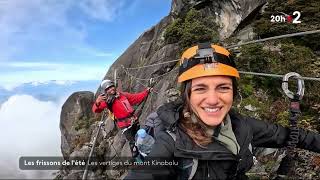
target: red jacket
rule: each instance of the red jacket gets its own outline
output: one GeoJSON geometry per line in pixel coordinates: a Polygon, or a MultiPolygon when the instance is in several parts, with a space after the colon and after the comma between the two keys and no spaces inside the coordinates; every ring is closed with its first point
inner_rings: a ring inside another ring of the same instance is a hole
{"type": "MultiPolygon", "coordinates": [[[[119,92],[119,97],[114,100],[112,107],[112,111],[117,120],[118,119],[119,119],[128,117],[134,110],[132,106],[140,103],[148,94],[148,90],[147,89],[139,93],[133,94],[132,94],[125,92],[119,92]]],[[[107,108],[107,103],[104,101],[103,101],[97,106],[95,102],[92,108],[92,112],[99,113],[101,112],[105,109],[103,108],[107,108]]]]}

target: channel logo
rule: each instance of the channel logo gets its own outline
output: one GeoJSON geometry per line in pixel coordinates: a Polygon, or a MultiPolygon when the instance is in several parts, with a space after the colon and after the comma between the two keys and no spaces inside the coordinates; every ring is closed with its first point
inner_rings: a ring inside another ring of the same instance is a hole
{"type": "Polygon", "coordinates": [[[272,14],[270,17],[270,22],[275,23],[289,23],[298,24],[302,22],[298,19],[300,19],[301,15],[300,11],[294,11],[292,15],[289,15],[285,13],[281,12],[279,12],[275,15],[272,14]]]}

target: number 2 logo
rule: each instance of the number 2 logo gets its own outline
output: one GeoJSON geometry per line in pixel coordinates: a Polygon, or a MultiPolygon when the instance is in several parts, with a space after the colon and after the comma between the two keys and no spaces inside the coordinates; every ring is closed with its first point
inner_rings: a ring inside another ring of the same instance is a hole
{"type": "Polygon", "coordinates": [[[293,12],[293,16],[296,16],[296,17],[293,19],[292,23],[297,24],[302,22],[299,20],[301,15],[301,13],[299,11],[295,11],[293,12]],[[297,15],[297,16],[296,15],[297,15]]]}

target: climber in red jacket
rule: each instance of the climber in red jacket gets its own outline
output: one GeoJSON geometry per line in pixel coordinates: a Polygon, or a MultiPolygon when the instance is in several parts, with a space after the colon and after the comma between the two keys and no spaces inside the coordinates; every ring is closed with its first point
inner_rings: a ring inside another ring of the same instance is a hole
{"type": "Polygon", "coordinates": [[[131,148],[133,148],[134,140],[135,134],[139,127],[137,117],[134,112],[133,105],[137,105],[141,103],[145,99],[149,92],[150,92],[151,88],[148,88],[143,91],[139,93],[133,94],[125,92],[118,92],[115,87],[114,82],[110,80],[104,80],[101,84],[101,89],[104,93],[100,94],[93,105],[92,110],[93,112],[98,113],[102,112],[106,108],[110,110],[114,114],[116,123],[119,128],[123,130],[126,137],[130,144],[131,148]]]}

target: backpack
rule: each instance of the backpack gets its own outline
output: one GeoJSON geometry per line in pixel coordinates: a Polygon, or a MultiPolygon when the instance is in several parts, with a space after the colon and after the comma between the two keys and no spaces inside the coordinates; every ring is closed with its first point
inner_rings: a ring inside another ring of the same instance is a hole
{"type": "MultiPolygon", "coordinates": [[[[157,113],[158,112],[154,112],[150,114],[145,121],[144,129],[146,130],[147,134],[151,135],[156,141],[157,137],[157,133],[158,135],[160,131],[164,131],[168,133],[173,140],[176,141],[176,134],[171,130],[165,129],[165,128],[162,123],[162,121],[159,117],[157,113]]],[[[192,159],[186,159],[181,162],[182,167],[179,167],[179,169],[182,173],[186,179],[191,180],[195,174],[198,166],[198,159],[194,158],[192,159]]]]}

